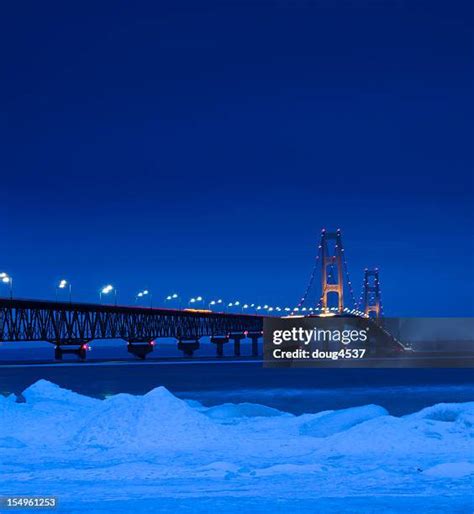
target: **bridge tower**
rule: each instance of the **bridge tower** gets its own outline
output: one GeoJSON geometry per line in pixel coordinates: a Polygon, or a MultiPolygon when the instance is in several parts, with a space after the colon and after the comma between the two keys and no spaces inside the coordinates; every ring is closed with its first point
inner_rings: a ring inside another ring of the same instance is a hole
{"type": "Polygon", "coordinates": [[[370,313],[375,313],[375,318],[381,317],[382,313],[381,298],[379,276],[379,268],[371,269],[366,268],[364,273],[363,302],[364,312],[366,316],[370,316],[370,313]]]}
{"type": "Polygon", "coordinates": [[[321,234],[320,253],[322,273],[321,276],[321,309],[325,312],[328,308],[328,294],[333,292],[337,293],[338,299],[338,311],[342,314],[344,307],[344,301],[343,260],[343,249],[340,228],[335,232],[327,232],[324,228],[321,234]],[[330,241],[334,241],[334,252],[330,251],[329,244],[330,241]],[[334,274],[334,268],[336,268],[336,272],[334,274]]]}

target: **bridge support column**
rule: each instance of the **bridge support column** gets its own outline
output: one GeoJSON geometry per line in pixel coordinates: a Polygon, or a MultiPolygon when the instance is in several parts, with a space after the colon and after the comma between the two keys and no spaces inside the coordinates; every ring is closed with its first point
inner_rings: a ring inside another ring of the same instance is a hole
{"type": "Polygon", "coordinates": [[[86,353],[89,348],[88,344],[89,343],[85,342],[78,345],[74,344],[66,344],[56,343],[55,348],[54,357],[55,355],[55,360],[62,360],[64,354],[73,354],[77,356],[81,360],[86,360],[86,353]]]}
{"type": "Polygon", "coordinates": [[[224,356],[224,351],[223,349],[225,344],[229,342],[229,337],[227,336],[220,336],[215,337],[211,337],[210,342],[216,345],[216,356],[220,358],[224,356]]]}
{"type": "Polygon", "coordinates": [[[258,348],[258,341],[262,336],[262,334],[258,332],[255,333],[249,333],[248,332],[247,337],[251,339],[251,342],[252,356],[257,356],[259,355],[258,348]]]}
{"type": "Polygon", "coordinates": [[[154,350],[154,341],[148,342],[138,342],[128,341],[127,348],[128,352],[140,359],[144,360],[148,354],[154,350]]]}
{"type": "Polygon", "coordinates": [[[245,334],[231,334],[230,337],[234,342],[234,356],[240,356],[241,354],[241,340],[245,338],[245,334]]]}
{"type": "Polygon", "coordinates": [[[184,356],[189,358],[193,357],[194,352],[200,348],[200,344],[198,338],[194,339],[180,339],[178,342],[178,350],[182,351],[184,356]]]}

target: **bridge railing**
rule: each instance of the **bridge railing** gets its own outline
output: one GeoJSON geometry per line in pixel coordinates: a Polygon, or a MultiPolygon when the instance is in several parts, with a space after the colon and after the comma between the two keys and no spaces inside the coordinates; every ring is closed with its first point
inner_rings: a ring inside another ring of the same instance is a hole
{"type": "Polygon", "coordinates": [[[46,341],[65,344],[100,339],[124,339],[128,341],[150,341],[158,338],[195,339],[207,336],[211,337],[234,333],[261,332],[263,325],[263,317],[254,315],[223,313],[195,310],[183,310],[129,306],[104,305],[85,303],[21,299],[10,299],[0,298],[0,341],[46,341]]]}

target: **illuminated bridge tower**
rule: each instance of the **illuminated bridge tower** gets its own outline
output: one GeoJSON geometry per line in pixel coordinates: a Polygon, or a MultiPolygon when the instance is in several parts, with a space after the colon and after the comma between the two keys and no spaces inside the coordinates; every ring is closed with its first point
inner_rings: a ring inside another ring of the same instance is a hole
{"type": "Polygon", "coordinates": [[[336,293],[338,298],[337,302],[339,314],[343,312],[344,306],[343,256],[343,251],[340,228],[335,232],[327,232],[324,228],[321,234],[320,254],[322,271],[321,276],[321,292],[322,292],[320,305],[322,310],[325,311],[329,308],[328,293],[336,293]],[[333,252],[329,249],[333,246],[333,252]]]}
{"type": "Polygon", "coordinates": [[[379,318],[382,314],[381,295],[380,291],[379,272],[378,268],[372,269],[367,269],[366,267],[364,276],[363,297],[363,306],[365,315],[370,317],[371,313],[375,313],[375,318],[379,318]]]}

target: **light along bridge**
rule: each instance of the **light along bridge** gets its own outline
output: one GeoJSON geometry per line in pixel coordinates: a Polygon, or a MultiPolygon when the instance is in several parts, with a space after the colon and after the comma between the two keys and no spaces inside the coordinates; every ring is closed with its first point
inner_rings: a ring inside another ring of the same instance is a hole
{"type": "Polygon", "coordinates": [[[195,350],[199,349],[199,338],[208,336],[216,346],[217,356],[223,356],[223,345],[232,340],[234,344],[234,355],[239,356],[241,340],[248,338],[251,342],[253,355],[258,355],[258,339],[262,337],[263,317],[258,315],[217,313],[206,311],[199,311],[102,305],[93,304],[2,298],[0,302],[0,341],[10,342],[27,341],[46,341],[55,345],[55,357],[60,360],[65,353],[74,353],[84,360],[89,342],[100,339],[124,339],[128,344],[128,351],[138,357],[143,358],[153,350],[154,341],[160,338],[173,338],[177,340],[178,348],[187,356],[192,356],[195,350]]]}
{"type": "MultiPolygon", "coordinates": [[[[251,341],[251,355],[258,356],[258,340],[262,337],[264,316],[257,314],[240,314],[188,309],[183,310],[80,303],[21,299],[0,298],[0,342],[45,341],[55,345],[55,358],[61,360],[64,353],[72,353],[84,360],[89,342],[100,339],[121,339],[127,341],[129,353],[143,359],[153,350],[155,341],[161,338],[173,338],[185,356],[191,357],[200,345],[200,338],[207,337],[216,345],[216,355],[222,358],[224,345],[232,341],[235,356],[241,356],[241,341],[251,341]]],[[[314,267],[306,292],[292,311],[291,316],[307,315],[308,309],[320,316],[334,315],[379,318],[383,315],[378,269],[365,271],[361,300],[356,302],[348,271],[340,230],[329,232],[323,229],[314,267]],[[319,273],[321,278],[319,302],[312,301],[311,294],[315,288],[315,278],[319,273]],[[349,302],[345,291],[349,292],[349,302]],[[330,308],[331,302],[337,306],[330,308]]],[[[399,343],[391,338],[389,347],[399,343]]]]}

